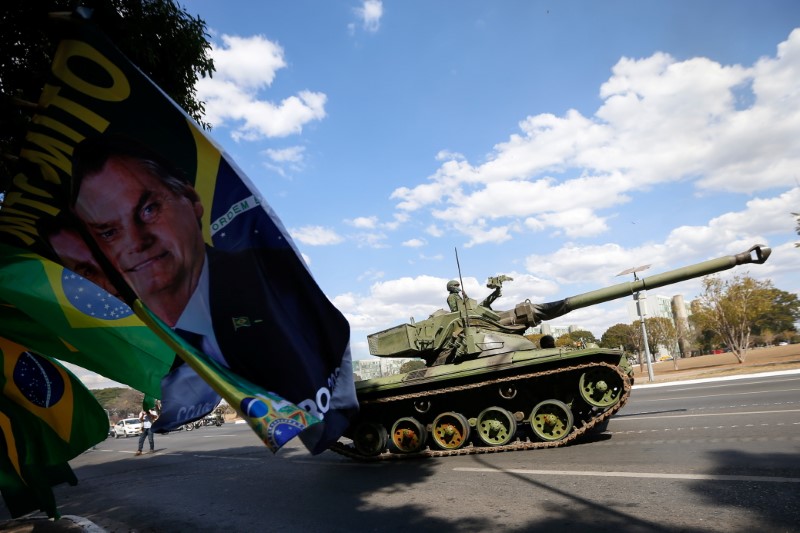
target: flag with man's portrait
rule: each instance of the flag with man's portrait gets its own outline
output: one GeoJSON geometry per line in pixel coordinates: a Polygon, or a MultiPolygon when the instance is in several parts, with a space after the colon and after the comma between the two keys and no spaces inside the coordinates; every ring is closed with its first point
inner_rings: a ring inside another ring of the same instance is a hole
{"type": "MultiPolygon", "coordinates": [[[[0,212],[0,242],[32,251],[66,265],[68,252],[91,256],[105,279],[139,318],[179,357],[161,379],[162,416],[158,422],[163,430],[207,414],[220,396],[236,408],[273,451],[287,441],[269,432],[280,429],[281,435],[299,435],[312,453],[322,452],[344,432],[358,406],[352,374],[348,323],[319,288],[294,243],[267,202],[236,164],[170,99],[87,22],[72,22],[62,28],[63,38],[55,55],[50,77],[20,156],[20,170],[0,212]],[[68,213],[84,247],[63,252],[43,231],[68,213]]],[[[48,322],[49,315],[28,313],[35,321],[48,322]]],[[[130,355],[113,353],[107,356],[122,359],[130,355]]],[[[22,310],[21,300],[8,301],[22,310]]]]}

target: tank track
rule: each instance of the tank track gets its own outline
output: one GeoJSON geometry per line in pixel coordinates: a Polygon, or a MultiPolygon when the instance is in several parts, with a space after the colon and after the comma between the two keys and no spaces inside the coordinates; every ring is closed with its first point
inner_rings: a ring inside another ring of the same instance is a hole
{"type": "Polygon", "coordinates": [[[433,457],[441,457],[483,454],[557,447],[566,446],[588,432],[598,424],[610,418],[624,406],[629,398],[632,386],[632,378],[617,366],[602,362],[592,362],[533,373],[509,376],[463,385],[362,401],[362,404],[385,403],[444,394],[490,386],[513,381],[544,377],[550,375],[575,371],[582,371],[589,368],[601,366],[611,369],[619,375],[623,382],[623,393],[616,404],[580,426],[576,426],[568,436],[561,440],[553,442],[534,441],[518,439],[514,442],[499,446],[476,446],[472,444],[453,450],[433,449],[429,447],[416,453],[396,453],[389,451],[373,456],[364,455],[358,452],[353,444],[335,442],[329,449],[334,452],[352,459],[367,462],[393,460],[418,459],[433,457]]]}

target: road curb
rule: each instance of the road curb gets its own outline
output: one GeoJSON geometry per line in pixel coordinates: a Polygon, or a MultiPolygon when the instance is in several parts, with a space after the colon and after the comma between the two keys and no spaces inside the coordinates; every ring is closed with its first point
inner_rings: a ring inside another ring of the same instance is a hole
{"type": "Polygon", "coordinates": [[[61,533],[65,532],[78,533],[108,533],[107,530],[99,526],[86,518],[73,515],[64,515],[58,520],[53,520],[43,515],[39,516],[28,516],[0,522],[0,531],[7,533],[61,533]]]}
{"type": "Polygon", "coordinates": [[[669,386],[685,385],[712,382],[736,380],[757,377],[769,377],[800,374],[800,369],[794,369],[790,370],[775,371],[745,374],[740,374],[734,375],[693,379],[669,381],[653,383],[634,384],[633,389],[664,387],[669,386]]]}

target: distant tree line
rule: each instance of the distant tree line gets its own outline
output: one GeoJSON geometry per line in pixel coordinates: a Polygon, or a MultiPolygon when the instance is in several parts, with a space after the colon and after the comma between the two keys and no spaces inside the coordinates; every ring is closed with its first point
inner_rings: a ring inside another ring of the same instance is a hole
{"type": "MultiPolygon", "coordinates": [[[[744,362],[748,348],[784,342],[800,342],[796,324],[800,319],[800,301],[797,295],[775,288],[771,281],[758,281],[747,275],[740,275],[724,281],[714,275],[703,278],[703,293],[691,303],[687,340],[693,354],[705,354],[717,349],[730,350],[740,362],[744,362]]],[[[600,345],[604,347],[622,347],[626,351],[639,354],[640,360],[644,351],[641,322],[637,320],[630,324],[617,324],[609,328],[601,337],[600,345]]],[[[645,318],[649,352],[656,354],[659,346],[666,347],[677,361],[678,332],[670,319],[658,317],[645,318]]]]}

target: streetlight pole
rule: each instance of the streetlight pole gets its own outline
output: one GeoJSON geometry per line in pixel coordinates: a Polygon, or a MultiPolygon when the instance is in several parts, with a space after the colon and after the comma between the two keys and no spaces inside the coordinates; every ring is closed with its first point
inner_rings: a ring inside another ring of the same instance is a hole
{"type": "MultiPolygon", "coordinates": [[[[654,381],[654,377],[645,323],[646,307],[645,309],[646,293],[642,291],[633,292],[633,284],[631,287],[633,298],[636,303],[637,312],[641,322],[645,356],[647,362],[649,382],[654,381]]],[[[621,272],[616,276],[624,275],[633,273],[634,281],[638,281],[637,272],[648,269],[651,265],[648,264],[628,269],[621,272]]]]}
{"type": "Polygon", "coordinates": [[[644,350],[647,364],[649,381],[654,382],[654,375],[653,371],[645,322],[646,308],[645,304],[646,296],[642,290],[633,294],[634,301],[636,302],[637,311],[641,322],[642,334],[644,346],[644,350]]]}

